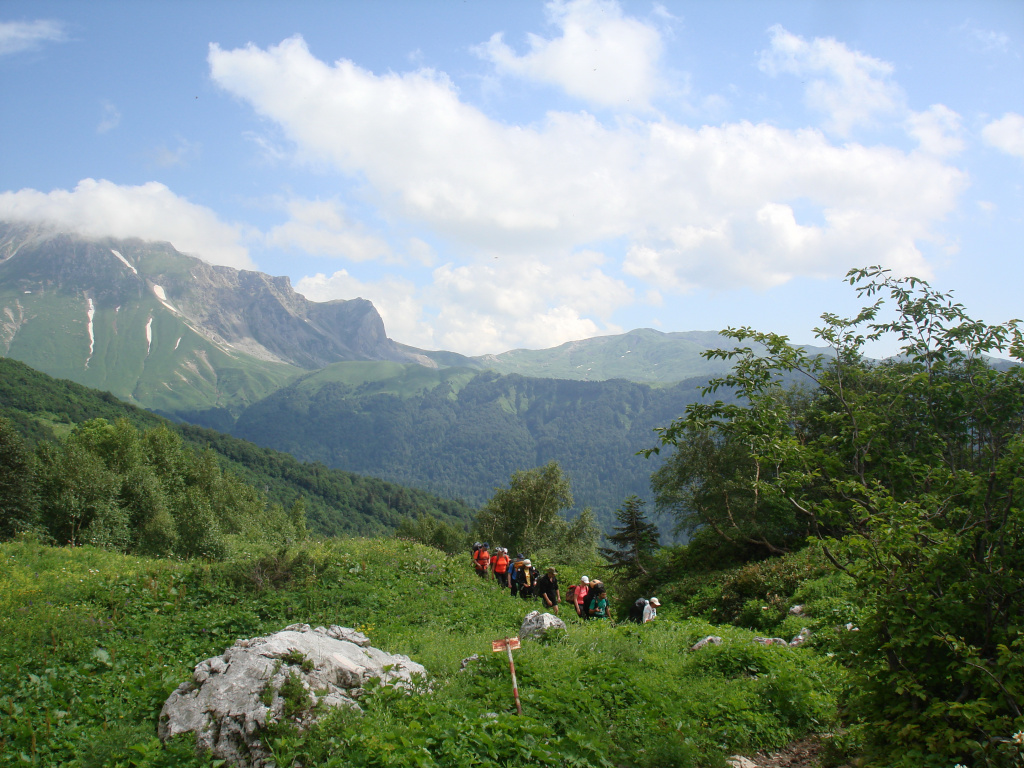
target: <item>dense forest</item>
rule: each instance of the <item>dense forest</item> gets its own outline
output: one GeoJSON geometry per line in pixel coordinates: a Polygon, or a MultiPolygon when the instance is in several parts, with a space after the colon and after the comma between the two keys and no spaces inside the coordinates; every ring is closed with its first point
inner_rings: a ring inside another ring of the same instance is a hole
{"type": "Polygon", "coordinates": [[[304,464],[291,456],[204,428],[174,423],[117,399],[112,395],[48,376],[10,358],[0,358],[0,414],[30,447],[40,443],[58,442],[66,438],[74,425],[99,417],[113,424],[122,418],[139,430],[168,429],[178,436],[184,445],[194,452],[213,451],[220,466],[265,495],[267,503],[289,508],[302,498],[310,530],[321,535],[348,533],[370,535],[393,531],[405,517],[426,514],[465,529],[474,512],[468,505],[378,479],[332,469],[320,464],[304,464]]]}
{"type": "Polygon", "coordinates": [[[233,430],[236,436],[289,453],[301,459],[378,477],[480,505],[515,472],[557,461],[571,481],[578,510],[590,506],[602,528],[608,530],[620,501],[630,495],[650,496],[649,477],[660,461],[635,455],[652,443],[655,428],[667,423],[700,397],[699,387],[707,379],[691,379],[663,389],[621,380],[593,382],[530,378],[483,371],[457,391],[448,382],[406,398],[386,393],[368,393],[343,383],[328,383],[311,392],[299,383],[285,388],[244,410],[233,430]]]}

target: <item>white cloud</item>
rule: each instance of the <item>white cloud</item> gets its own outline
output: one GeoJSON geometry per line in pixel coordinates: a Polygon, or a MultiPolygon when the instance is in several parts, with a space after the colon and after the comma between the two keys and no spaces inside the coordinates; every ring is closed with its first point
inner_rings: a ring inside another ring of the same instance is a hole
{"type": "Polygon", "coordinates": [[[208,262],[240,268],[253,268],[247,249],[240,244],[241,233],[238,227],[221,222],[211,210],[177,196],[161,183],[151,182],[137,186],[121,186],[106,180],[83,179],[74,190],[56,190],[46,193],[30,189],[0,193],[0,219],[54,224],[90,237],[138,238],[169,241],[178,249],[201,258],[208,262]]]}
{"type": "Polygon", "coordinates": [[[1019,158],[1024,159],[1024,116],[1009,111],[1002,118],[992,121],[983,128],[982,135],[986,143],[1003,152],[1019,158]]]}
{"type": "Polygon", "coordinates": [[[37,20],[25,22],[0,22],[0,55],[11,54],[34,49],[44,42],[62,42],[67,40],[63,25],[57,21],[47,20],[37,20]]]}
{"type": "Polygon", "coordinates": [[[114,104],[108,101],[103,101],[101,105],[102,107],[102,113],[100,121],[96,128],[97,132],[101,134],[106,133],[115,128],[120,124],[121,114],[114,104]]]}
{"type": "Polygon", "coordinates": [[[782,72],[808,78],[804,99],[811,108],[825,113],[828,117],[824,127],[840,136],[847,137],[856,126],[872,124],[879,115],[895,112],[903,102],[902,91],[890,78],[894,69],[890,64],[849,48],[832,38],[817,38],[809,42],[787,31],[779,24],[771,28],[771,48],[761,53],[760,65],[763,72],[773,75],[782,72]]]}
{"type": "Polygon", "coordinates": [[[917,140],[922,151],[939,156],[949,156],[963,151],[965,145],[962,136],[961,115],[941,104],[934,104],[927,111],[911,113],[906,122],[907,133],[917,140]]]}
{"type": "Polygon", "coordinates": [[[489,263],[456,265],[449,263],[434,269],[432,285],[422,289],[403,277],[389,276],[370,282],[361,281],[342,269],[330,276],[319,274],[296,281],[296,289],[312,300],[349,299],[359,296],[373,302],[380,312],[390,336],[422,348],[456,349],[465,354],[492,353],[523,346],[538,348],[551,347],[570,340],[623,330],[606,322],[612,311],[633,301],[632,291],[622,282],[602,272],[603,255],[592,252],[580,252],[556,263],[537,257],[492,258],[489,263]],[[606,321],[600,324],[586,315],[593,315],[606,321]]]}
{"type": "MultiPolygon", "coordinates": [[[[497,122],[463,101],[448,77],[429,70],[375,75],[343,59],[329,65],[313,57],[300,37],[265,50],[252,46],[230,51],[211,46],[209,60],[213,80],[276,125],[299,158],[359,179],[386,219],[413,219],[444,247],[447,264],[435,270],[433,294],[421,296],[423,310],[437,325],[436,342],[449,348],[494,351],[546,338],[545,347],[598,330],[611,309],[634,301],[628,290],[656,290],[666,297],[700,288],[770,287],[799,276],[836,278],[868,257],[899,272],[930,273],[917,243],[939,240],[934,229],[955,207],[967,174],[942,162],[941,151],[953,151],[960,118],[939,104],[908,124],[927,151],[907,153],[885,145],[834,144],[820,131],[741,122],[692,128],[663,118],[622,120],[608,128],[588,113],[549,113],[541,124],[525,126],[497,122]],[[587,261],[588,248],[606,252],[605,261],[587,261]]],[[[779,30],[774,33],[779,51],[796,45],[793,61],[820,60],[821,71],[844,73],[837,82],[851,94],[866,93],[858,108],[835,118],[846,125],[896,105],[896,86],[886,85],[887,66],[828,41],[808,44],[779,30]]],[[[348,225],[318,222],[314,231],[345,232],[348,225]]]]}
{"type": "Polygon", "coordinates": [[[600,268],[600,254],[580,253],[567,257],[568,262],[555,263],[543,258],[496,259],[489,264],[444,265],[435,270],[431,305],[438,307],[434,323],[437,341],[442,348],[457,349],[467,354],[494,353],[517,347],[546,348],[571,340],[622,331],[617,327],[598,323],[587,314],[606,319],[615,309],[632,301],[631,293],[625,284],[606,275],[600,268]]]}
{"type": "Polygon", "coordinates": [[[561,30],[561,37],[547,39],[534,34],[528,35],[529,52],[520,56],[504,42],[502,33],[494,34],[488,42],[474,48],[475,52],[493,63],[499,72],[561,87],[566,93],[603,107],[646,108],[659,83],[658,63],[662,53],[662,39],[657,29],[638,20],[624,16],[618,3],[607,0],[553,0],[546,5],[549,21],[561,30]]]}
{"type": "Polygon", "coordinates": [[[385,260],[394,260],[390,246],[381,238],[368,233],[361,224],[351,221],[342,204],[334,200],[316,200],[292,199],[286,205],[290,217],[289,221],[270,230],[266,237],[267,244],[273,247],[301,250],[311,254],[345,258],[352,261],[385,260]]]}

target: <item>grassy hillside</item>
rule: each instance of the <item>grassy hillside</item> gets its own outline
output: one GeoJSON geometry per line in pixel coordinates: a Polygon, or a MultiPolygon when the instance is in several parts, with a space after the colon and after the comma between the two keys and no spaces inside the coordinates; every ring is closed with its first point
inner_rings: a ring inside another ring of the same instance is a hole
{"type": "MultiPolygon", "coordinates": [[[[491,653],[491,640],[515,634],[530,605],[473,576],[467,558],[447,558],[435,550],[394,540],[343,539],[214,565],[129,558],[89,548],[55,549],[25,542],[0,544],[0,765],[93,766],[207,766],[215,763],[194,754],[187,736],[162,747],[155,737],[157,715],[164,700],[199,661],[222,652],[238,639],[277,631],[294,622],[358,627],[382,650],[408,655],[428,668],[432,688],[407,697],[379,687],[363,698],[364,714],[338,714],[302,735],[281,724],[265,733],[280,765],[355,766],[724,766],[723,756],[779,747],[809,731],[826,730],[833,724],[842,672],[829,659],[809,649],[761,647],[748,630],[664,617],[642,627],[570,620],[567,631],[540,642],[525,642],[515,658],[524,715],[515,716],[506,657],[491,653]],[[723,637],[724,643],[691,654],[689,646],[709,633],[723,637]],[[460,673],[460,661],[474,654],[481,656],[460,673]],[[256,575],[278,574],[272,586],[256,575]]],[[[565,582],[579,576],[565,568],[565,582]]]]}
{"type": "Polygon", "coordinates": [[[0,349],[7,355],[58,378],[69,378],[88,386],[110,391],[119,397],[160,411],[171,412],[218,407],[235,407],[256,401],[288,383],[302,371],[298,367],[228,352],[199,333],[152,295],[143,295],[132,302],[116,306],[89,303],[82,295],[67,295],[56,291],[28,293],[8,289],[0,292],[0,303],[9,309],[3,325],[9,339],[0,332],[0,349]]]}
{"type": "Polygon", "coordinates": [[[729,366],[702,358],[703,351],[722,346],[727,341],[716,332],[687,332],[665,333],[651,329],[637,329],[625,334],[599,337],[569,342],[553,348],[541,350],[522,349],[474,358],[482,366],[500,373],[575,380],[600,381],[618,378],[652,384],[668,384],[695,377],[709,377],[726,371],[729,366]]]}
{"type": "Polygon", "coordinates": [[[183,424],[172,424],[158,416],[119,400],[109,393],[96,391],[69,381],[57,380],[12,359],[0,357],[0,416],[10,419],[31,443],[66,435],[73,425],[94,418],[103,418],[111,422],[124,418],[141,430],[166,425],[178,432],[187,444],[197,449],[213,449],[223,465],[255,488],[264,489],[269,500],[289,507],[301,496],[305,501],[310,528],[324,536],[345,533],[372,534],[394,530],[405,516],[425,513],[462,526],[470,520],[474,511],[465,504],[374,478],[361,476],[315,464],[304,464],[288,454],[256,446],[245,441],[207,429],[183,424]]]}

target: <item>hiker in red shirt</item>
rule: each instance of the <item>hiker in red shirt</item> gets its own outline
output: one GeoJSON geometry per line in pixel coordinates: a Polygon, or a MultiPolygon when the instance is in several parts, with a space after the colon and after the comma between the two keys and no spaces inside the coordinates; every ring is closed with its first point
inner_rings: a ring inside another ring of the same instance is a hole
{"type": "Polygon", "coordinates": [[[582,619],[588,618],[585,613],[585,599],[590,586],[590,580],[586,575],[582,576],[579,584],[571,587],[568,596],[578,616],[582,619]]]}

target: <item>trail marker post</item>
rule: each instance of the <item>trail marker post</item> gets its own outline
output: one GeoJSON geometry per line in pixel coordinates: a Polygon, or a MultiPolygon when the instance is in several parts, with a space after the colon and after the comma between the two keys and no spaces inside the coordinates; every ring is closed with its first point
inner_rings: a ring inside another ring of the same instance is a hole
{"type": "Polygon", "coordinates": [[[500,652],[503,650],[507,650],[511,675],[513,695],[518,715],[522,716],[522,711],[512,653],[513,649],[519,649],[521,645],[518,637],[514,637],[491,642],[493,652],[500,652]]]}

